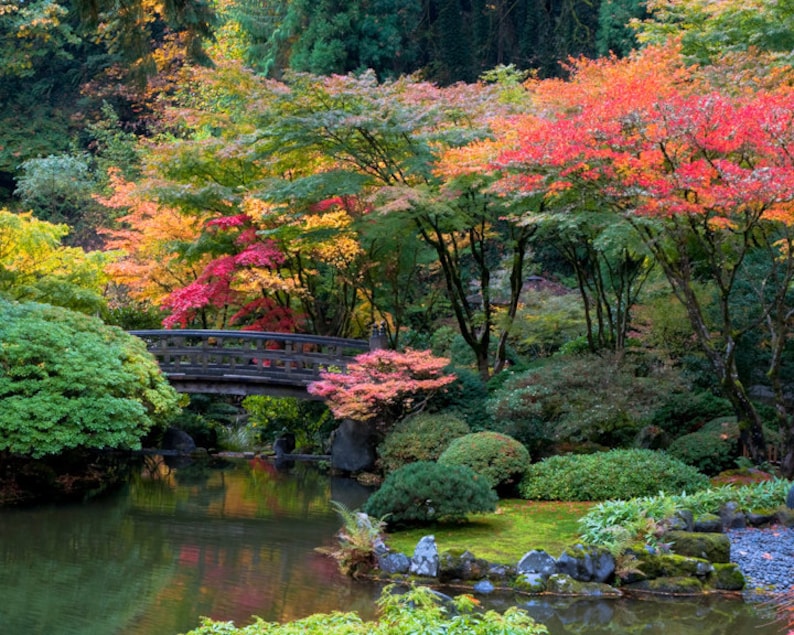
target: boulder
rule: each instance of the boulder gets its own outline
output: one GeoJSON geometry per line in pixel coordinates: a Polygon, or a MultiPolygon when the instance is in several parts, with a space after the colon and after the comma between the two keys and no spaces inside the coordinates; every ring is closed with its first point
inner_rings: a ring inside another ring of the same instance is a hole
{"type": "Polygon", "coordinates": [[[557,572],[569,576],[578,581],[585,582],[607,582],[613,578],[616,566],[614,557],[606,548],[594,546],[583,546],[578,544],[565,550],[557,560],[557,572]]]}
{"type": "Polygon", "coordinates": [[[163,450],[181,453],[182,454],[190,454],[196,450],[196,444],[192,437],[187,433],[177,428],[170,427],[164,433],[161,445],[163,450]]]}
{"type": "Polygon", "coordinates": [[[745,529],[747,524],[745,516],[737,502],[727,502],[720,510],[719,515],[722,521],[723,528],[726,530],[735,529],[745,529]]]}
{"type": "Polygon", "coordinates": [[[776,522],[777,516],[776,511],[766,510],[753,510],[746,513],[746,519],[748,524],[752,527],[766,527],[776,522]]]}
{"type": "Polygon", "coordinates": [[[713,565],[713,571],[708,580],[709,585],[715,589],[729,591],[739,591],[743,589],[745,585],[745,580],[743,575],[736,563],[718,563],[713,565]]]}
{"type": "Polygon", "coordinates": [[[410,559],[404,553],[388,553],[378,556],[378,567],[382,572],[390,575],[407,573],[409,571],[411,563],[410,559]]]}
{"type": "Polygon", "coordinates": [[[701,581],[695,578],[689,577],[660,577],[627,585],[626,589],[664,595],[698,595],[703,593],[703,585],[701,581]]]}
{"type": "Polygon", "coordinates": [[[377,440],[373,425],[346,419],[340,425],[334,433],[331,448],[331,464],[334,469],[344,472],[355,473],[368,470],[374,466],[377,456],[375,447],[377,440]]]}
{"type": "Polygon", "coordinates": [[[607,584],[595,582],[582,582],[564,574],[554,574],[547,579],[546,584],[546,592],[558,595],[571,595],[593,597],[620,597],[620,592],[613,587],[607,584]]]}
{"type": "Polygon", "coordinates": [[[673,531],[665,534],[665,540],[671,543],[671,549],[675,554],[697,558],[702,558],[713,563],[725,563],[730,561],[730,540],[725,534],[717,533],[689,532],[673,531]]]}
{"type": "Polygon", "coordinates": [[[486,577],[488,570],[488,563],[484,560],[475,558],[475,556],[468,551],[460,552],[448,550],[440,555],[438,577],[441,582],[448,582],[454,580],[479,580],[486,577]]]}
{"type": "Polygon", "coordinates": [[[414,575],[428,577],[437,577],[439,569],[439,556],[437,546],[433,535],[422,537],[416,547],[410,562],[409,572],[414,575]]]}
{"type": "Polygon", "coordinates": [[[794,527],[794,509],[783,506],[776,513],[777,522],[786,527],[794,527]]]}
{"type": "Polygon", "coordinates": [[[789,509],[794,510],[794,485],[792,485],[787,494],[786,501],[786,507],[789,509]]]}
{"type": "Polygon", "coordinates": [[[523,573],[518,575],[513,584],[514,588],[518,591],[531,594],[538,594],[546,591],[546,577],[539,573],[523,573]]]}
{"type": "Polygon", "coordinates": [[[494,584],[488,580],[481,580],[474,584],[473,588],[474,592],[482,595],[486,595],[494,592],[495,588],[494,584]]]}
{"type": "Polygon", "coordinates": [[[694,519],[693,524],[692,531],[696,532],[715,533],[721,533],[723,530],[721,518],[715,514],[707,513],[699,516],[694,519]]]}
{"type": "Polygon", "coordinates": [[[534,573],[541,574],[545,579],[557,572],[557,562],[553,557],[543,550],[533,550],[526,553],[519,562],[516,569],[519,574],[534,573]]]}

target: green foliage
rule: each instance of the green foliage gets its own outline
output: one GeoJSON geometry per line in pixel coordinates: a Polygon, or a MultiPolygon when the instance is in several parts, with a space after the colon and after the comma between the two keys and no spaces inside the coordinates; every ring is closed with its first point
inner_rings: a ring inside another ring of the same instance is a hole
{"type": "Polygon", "coordinates": [[[87,155],[61,154],[27,160],[21,164],[15,192],[23,209],[33,211],[38,218],[54,223],[66,223],[72,228],[71,239],[75,244],[89,245],[96,240],[96,229],[104,219],[101,206],[91,197],[99,186],[87,155]]]}
{"type": "Polygon", "coordinates": [[[488,389],[481,380],[480,375],[469,368],[452,366],[451,370],[457,379],[442,391],[433,396],[428,405],[428,410],[437,411],[456,416],[466,422],[472,430],[490,429],[491,425],[491,419],[486,407],[488,389]]]}
{"type": "Polygon", "coordinates": [[[573,293],[558,295],[542,292],[533,292],[522,295],[523,303],[511,331],[511,338],[518,353],[534,357],[546,357],[556,352],[566,343],[576,339],[586,332],[585,317],[580,296],[573,293]]]}
{"type": "Polygon", "coordinates": [[[526,448],[518,441],[506,435],[490,431],[484,431],[466,435],[454,440],[438,459],[439,464],[468,466],[485,478],[494,489],[509,488],[517,484],[530,464],[530,455],[526,448]]]}
{"type": "Polygon", "coordinates": [[[495,511],[497,497],[485,478],[464,466],[449,466],[431,462],[421,461],[404,466],[387,476],[380,489],[371,496],[364,507],[364,511],[371,516],[380,517],[388,516],[389,525],[402,526],[420,525],[442,520],[463,520],[469,514],[495,511]]]}
{"type": "Polygon", "coordinates": [[[409,417],[398,423],[386,436],[378,447],[379,461],[385,472],[392,472],[404,465],[418,461],[436,461],[453,440],[470,432],[469,426],[463,421],[451,414],[445,413],[420,413],[409,417]]]}
{"type": "Polygon", "coordinates": [[[98,252],[85,253],[82,249],[62,246],[60,241],[68,232],[66,225],[56,225],[33,218],[30,213],[16,214],[0,209],[0,295],[16,300],[42,302],[88,313],[98,312],[103,308],[105,301],[101,294],[107,279],[104,273],[104,267],[111,259],[111,255],[98,252]]]}
{"type": "Polygon", "coordinates": [[[724,417],[709,422],[697,431],[680,437],[674,440],[667,449],[672,456],[688,464],[693,466],[706,475],[713,476],[725,470],[735,467],[738,455],[739,427],[734,417],[724,417]]]}
{"type": "Polygon", "coordinates": [[[662,400],[651,416],[649,423],[662,429],[674,437],[697,431],[707,422],[720,417],[728,416],[733,414],[730,404],[725,398],[715,396],[712,392],[700,392],[699,391],[677,391],[670,394],[662,400]]]}
{"type": "Polygon", "coordinates": [[[624,499],[652,495],[659,492],[694,491],[708,487],[708,478],[694,468],[662,452],[640,449],[628,449],[597,453],[588,455],[570,455],[550,457],[529,467],[519,488],[524,498],[532,500],[585,501],[601,501],[617,498],[624,499]]]}
{"type": "Polygon", "coordinates": [[[599,4],[598,19],[598,31],[596,44],[599,56],[609,55],[611,53],[622,57],[627,55],[637,47],[636,32],[630,25],[631,19],[644,19],[647,15],[645,0],[604,0],[599,4]]]}
{"type": "Polygon", "coordinates": [[[449,606],[442,605],[437,594],[428,587],[411,587],[406,593],[398,593],[394,586],[387,586],[379,600],[380,618],[377,622],[365,622],[355,613],[318,614],[286,624],[269,623],[259,619],[249,626],[237,628],[230,622],[214,622],[206,618],[200,627],[191,631],[185,635],[413,635],[417,634],[472,635],[544,635],[548,632],[545,626],[536,623],[522,610],[512,606],[501,614],[491,610],[483,612],[476,610],[477,602],[472,596],[462,595],[455,598],[449,606]]]}
{"type": "Polygon", "coordinates": [[[626,356],[605,355],[563,356],[551,358],[543,364],[506,380],[502,388],[495,390],[487,405],[494,422],[493,429],[519,439],[535,457],[547,454],[552,443],[596,444],[609,447],[630,445],[652,413],[658,400],[677,387],[681,381],[675,372],[655,362],[653,358],[626,356]]]}
{"type": "Polygon", "coordinates": [[[168,384],[142,341],[96,319],[52,306],[36,304],[19,304],[0,301],[0,398],[4,406],[0,411],[0,450],[37,457],[74,448],[139,448],[141,438],[154,426],[163,424],[178,411],[179,396],[168,384]]]}
{"type": "Polygon", "coordinates": [[[369,572],[375,567],[377,560],[375,547],[378,543],[382,543],[382,536],[386,523],[384,519],[375,520],[365,514],[351,510],[341,502],[331,501],[332,506],[343,521],[343,526],[337,534],[338,545],[334,548],[318,548],[317,551],[330,556],[336,560],[342,573],[354,577],[369,572]]]}
{"type": "Polygon", "coordinates": [[[590,544],[609,546],[625,545],[627,541],[643,540],[648,544],[655,544],[659,523],[672,516],[676,510],[688,510],[697,516],[707,513],[717,513],[722,505],[728,502],[737,502],[742,510],[773,509],[783,504],[792,483],[782,478],[735,487],[728,485],[722,487],[705,489],[689,494],[685,493],[674,495],[661,494],[624,500],[611,500],[596,505],[579,521],[583,540],[590,544]]]}
{"type": "Polygon", "coordinates": [[[322,447],[323,443],[328,437],[336,423],[329,409],[323,403],[293,398],[283,398],[267,396],[252,395],[245,398],[242,403],[249,416],[249,426],[255,429],[262,441],[271,442],[285,432],[290,432],[295,435],[296,447],[309,451],[310,449],[322,447]]]}

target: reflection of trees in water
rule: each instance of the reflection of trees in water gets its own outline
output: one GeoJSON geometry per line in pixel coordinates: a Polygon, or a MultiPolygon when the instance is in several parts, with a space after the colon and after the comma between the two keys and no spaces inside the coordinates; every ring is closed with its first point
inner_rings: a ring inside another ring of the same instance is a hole
{"type": "Polygon", "coordinates": [[[104,635],[124,632],[124,627],[136,620],[139,612],[169,584],[175,565],[173,553],[156,528],[142,528],[127,517],[123,496],[91,505],[4,513],[0,519],[0,559],[3,563],[0,573],[0,630],[4,633],[47,633],[51,635],[104,635]]]}
{"type": "Polygon", "coordinates": [[[595,600],[581,599],[531,599],[522,605],[533,618],[547,626],[551,635],[670,635],[720,635],[730,634],[779,635],[780,629],[770,622],[764,623],[756,613],[755,607],[745,604],[740,598],[703,597],[677,598],[662,598],[595,600]]]}

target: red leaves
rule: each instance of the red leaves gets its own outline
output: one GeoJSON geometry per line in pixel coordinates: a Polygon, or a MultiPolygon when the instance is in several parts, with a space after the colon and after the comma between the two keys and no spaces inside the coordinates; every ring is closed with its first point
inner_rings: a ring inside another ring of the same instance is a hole
{"type": "Polygon", "coordinates": [[[356,362],[349,364],[346,373],[322,372],[322,380],[309,385],[308,393],[325,398],[335,417],[391,424],[405,414],[421,407],[431,395],[454,381],[456,376],[444,373],[444,369],[449,363],[448,359],[435,357],[428,351],[417,351],[408,349],[404,353],[387,350],[377,350],[357,356],[356,362]]]}

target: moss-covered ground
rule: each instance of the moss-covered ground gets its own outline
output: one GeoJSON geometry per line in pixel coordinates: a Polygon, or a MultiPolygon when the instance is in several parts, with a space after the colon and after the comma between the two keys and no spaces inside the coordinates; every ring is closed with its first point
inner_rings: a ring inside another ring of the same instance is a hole
{"type": "Polygon", "coordinates": [[[496,563],[515,564],[529,549],[543,549],[555,557],[567,546],[576,542],[578,537],[577,520],[589,510],[591,503],[538,502],[506,499],[500,501],[496,513],[471,516],[469,523],[440,523],[426,527],[389,533],[385,539],[391,549],[411,555],[419,539],[430,534],[434,535],[440,553],[447,549],[468,550],[476,556],[496,563]]]}

